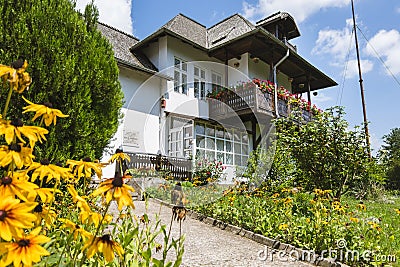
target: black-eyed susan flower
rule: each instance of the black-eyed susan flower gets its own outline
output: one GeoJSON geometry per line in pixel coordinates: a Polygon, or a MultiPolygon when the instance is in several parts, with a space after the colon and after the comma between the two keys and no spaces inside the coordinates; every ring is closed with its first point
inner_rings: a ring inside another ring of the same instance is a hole
{"type": "Polygon", "coordinates": [[[31,79],[29,75],[26,71],[28,64],[26,60],[24,61],[20,59],[11,64],[11,66],[0,65],[0,77],[4,80],[8,82],[15,92],[21,93],[27,88],[28,88],[31,83],[31,79]]]}
{"type": "Polygon", "coordinates": [[[7,243],[0,243],[0,249],[5,255],[3,259],[5,265],[3,266],[7,266],[13,262],[13,266],[19,267],[20,266],[31,266],[35,263],[39,262],[42,256],[47,256],[51,254],[39,244],[42,244],[51,241],[51,239],[43,235],[39,235],[42,228],[38,227],[26,235],[22,234],[17,237],[15,242],[7,243]]]}
{"type": "Polygon", "coordinates": [[[81,223],[86,224],[93,224],[97,228],[100,223],[104,224],[108,224],[112,221],[113,217],[111,215],[107,214],[106,214],[103,219],[103,215],[94,211],[86,209],[87,208],[81,208],[79,216],[81,223]]]}
{"type": "Polygon", "coordinates": [[[38,203],[34,209],[33,212],[37,219],[36,218],[35,224],[36,226],[40,226],[43,220],[44,222],[44,223],[47,228],[51,228],[52,227],[54,222],[56,219],[57,215],[54,210],[54,208],[48,207],[41,203],[38,203]]]}
{"type": "Polygon", "coordinates": [[[186,219],[187,209],[185,207],[179,206],[174,206],[172,209],[172,216],[173,220],[176,220],[180,222],[185,220],[186,219]]]}
{"type": "Polygon", "coordinates": [[[21,201],[11,196],[3,197],[0,203],[0,237],[9,242],[12,238],[12,236],[16,236],[21,229],[33,227],[33,223],[36,219],[36,217],[31,211],[36,207],[36,203],[32,202],[28,202],[20,203],[21,201]]]}
{"type": "Polygon", "coordinates": [[[116,242],[112,240],[110,234],[106,234],[100,237],[92,237],[88,240],[83,248],[83,250],[87,249],[87,258],[89,258],[93,257],[95,253],[100,252],[104,255],[106,261],[109,262],[113,260],[114,259],[114,255],[115,251],[121,258],[123,256],[124,252],[123,248],[116,242]]]}
{"type": "Polygon", "coordinates": [[[48,182],[54,179],[58,182],[60,182],[61,178],[69,178],[71,174],[69,168],[66,168],[58,166],[54,164],[51,164],[49,160],[47,159],[43,159],[39,162],[33,162],[26,171],[33,171],[32,175],[31,176],[32,181],[35,181],[38,177],[41,182],[46,176],[47,178],[47,182],[48,182]]]}
{"type": "Polygon", "coordinates": [[[74,240],[77,240],[79,234],[84,240],[85,240],[91,237],[92,235],[77,224],[68,219],[64,219],[60,218],[59,221],[63,222],[63,226],[60,228],[67,228],[72,231],[71,232],[73,235],[74,240]]]}
{"type": "Polygon", "coordinates": [[[358,218],[354,217],[350,217],[350,221],[356,223],[358,223],[360,220],[358,218]]]}
{"type": "Polygon", "coordinates": [[[99,188],[95,190],[92,194],[93,197],[100,195],[105,194],[105,199],[108,204],[111,200],[116,200],[118,204],[118,210],[122,210],[123,206],[129,206],[134,208],[132,197],[130,193],[135,191],[131,186],[124,184],[123,179],[117,171],[114,178],[108,179],[100,184],[99,188]]]}
{"type": "Polygon", "coordinates": [[[26,197],[29,193],[33,193],[38,186],[28,181],[27,180],[26,172],[19,172],[15,171],[13,172],[9,172],[4,176],[0,178],[0,196],[4,197],[5,196],[16,196],[22,200],[27,201],[26,197]]]}
{"type": "Polygon", "coordinates": [[[102,168],[104,164],[96,162],[92,162],[90,158],[85,158],[79,161],[73,160],[68,160],[67,163],[70,167],[77,179],[84,177],[84,178],[88,178],[92,176],[92,175],[94,171],[100,180],[102,176],[102,168]]]}
{"type": "Polygon", "coordinates": [[[284,223],[281,223],[278,227],[279,230],[286,230],[288,228],[288,224],[284,223]]]}
{"type": "Polygon", "coordinates": [[[32,154],[32,148],[22,146],[24,145],[22,144],[13,144],[9,145],[4,145],[0,146],[0,165],[1,167],[5,167],[12,163],[15,164],[16,167],[20,169],[24,166],[28,166],[28,165],[32,164],[34,156],[32,154]]]}
{"type": "Polygon", "coordinates": [[[56,125],[57,116],[62,118],[70,116],[68,115],[63,114],[60,110],[56,109],[53,108],[52,104],[47,102],[42,105],[40,104],[36,104],[30,101],[23,97],[22,97],[29,105],[23,108],[24,109],[23,113],[30,112],[35,112],[35,114],[31,121],[33,121],[42,116],[41,122],[40,123],[44,122],[46,126],[50,126],[52,123],[56,125]]]}
{"type": "Polygon", "coordinates": [[[69,185],[67,188],[68,192],[71,194],[73,201],[73,202],[77,204],[78,208],[85,210],[88,212],[91,212],[91,210],[86,200],[78,194],[73,185],[69,185]]]}
{"type": "Polygon", "coordinates": [[[48,134],[48,130],[44,128],[36,126],[25,126],[21,119],[15,119],[11,120],[2,120],[2,123],[0,125],[0,135],[5,135],[5,140],[7,144],[11,144],[13,142],[17,139],[25,144],[26,142],[22,136],[25,136],[29,141],[32,148],[37,141],[43,142],[41,141],[46,139],[45,135],[48,134]]]}
{"type": "Polygon", "coordinates": [[[60,193],[62,192],[58,189],[52,188],[36,188],[35,190],[30,192],[27,197],[28,201],[35,201],[37,198],[38,197],[41,202],[45,203],[49,203],[54,200],[54,196],[56,193],[60,193]]]}
{"type": "Polygon", "coordinates": [[[108,162],[111,163],[113,163],[115,161],[121,161],[121,162],[125,160],[128,160],[126,161],[130,162],[130,157],[120,149],[117,149],[115,154],[110,158],[108,162]]]}
{"type": "Polygon", "coordinates": [[[357,210],[358,209],[361,211],[366,211],[366,206],[367,205],[363,204],[363,202],[359,202],[361,203],[357,204],[356,208],[357,206],[357,210]]]}

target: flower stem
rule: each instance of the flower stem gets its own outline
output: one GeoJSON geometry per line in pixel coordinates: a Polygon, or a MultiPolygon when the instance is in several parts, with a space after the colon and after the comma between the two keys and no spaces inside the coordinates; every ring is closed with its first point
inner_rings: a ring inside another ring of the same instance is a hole
{"type": "Polygon", "coordinates": [[[11,98],[13,90],[12,86],[10,84],[10,87],[7,98],[4,109],[2,115],[3,119],[5,119],[8,109],[8,108],[11,98]]]}
{"type": "MultiPolygon", "coordinates": [[[[103,222],[111,204],[112,200],[111,199],[107,204],[107,205],[104,212],[100,222],[99,221],[99,225],[98,225],[92,240],[89,246],[87,247],[89,247],[94,243],[95,239],[97,236],[99,232],[103,222]]],[[[86,259],[86,254],[85,252],[80,262],[79,266],[81,267],[86,259]]],[[[112,195],[112,199],[114,198],[114,196],[115,190],[112,195]]]]}

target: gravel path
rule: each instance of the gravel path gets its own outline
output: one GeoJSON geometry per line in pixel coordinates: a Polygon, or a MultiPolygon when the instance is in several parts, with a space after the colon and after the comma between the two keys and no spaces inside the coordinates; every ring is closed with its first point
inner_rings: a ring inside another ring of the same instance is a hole
{"type": "MultiPolygon", "coordinates": [[[[294,261],[285,257],[280,257],[279,253],[273,254],[269,253],[267,258],[265,254],[261,254],[266,260],[259,259],[259,250],[267,251],[265,246],[249,239],[242,237],[231,232],[222,230],[194,219],[187,217],[182,224],[182,233],[186,235],[184,246],[185,250],[183,258],[182,266],[187,266],[194,267],[198,266],[237,267],[265,267],[280,266],[287,267],[314,266],[303,262],[294,261]]],[[[169,225],[172,213],[171,208],[150,200],[148,204],[148,210],[146,212],[144,201],[135,201],[135,214],[140,215],[146,213],[151,217],[160,212],[160,218],[163,224],[169,225]]],[[[172,228],[172,233],[175,237],[179,235],[179,224],[174,222],[172,228]]]]}

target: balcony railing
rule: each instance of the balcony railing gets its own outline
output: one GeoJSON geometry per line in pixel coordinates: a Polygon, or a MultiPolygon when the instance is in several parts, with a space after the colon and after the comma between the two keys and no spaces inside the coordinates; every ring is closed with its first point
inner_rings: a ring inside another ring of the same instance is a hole
{"type": "MultiPolygon", "coordinates": [[[[272,116],[276,115],[275,112],[275,104],[273,90],[273,86],[265,80],[266,84],[259,84],[251,82],[242,84],[234,88],[220,90],[219,92],[214,92],[208,95],[209,109],[210,118],[221,118],[229,116],[233,111],[240,115],[250,114],[252,112],[260,113],[272,116]]],[[[311,105],[303,99],[297,98],[281,88],[278,91],[278,111],[280,116],[288,117],[293,111],[300,112],[305,121],[309,121],[312,119],[313,115],[320,111],[316,107],[311,105]]]]}

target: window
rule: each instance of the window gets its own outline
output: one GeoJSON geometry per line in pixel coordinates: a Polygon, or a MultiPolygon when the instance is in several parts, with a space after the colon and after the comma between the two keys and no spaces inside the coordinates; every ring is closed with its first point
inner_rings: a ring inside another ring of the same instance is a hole
{"type": "Polygon", "coordinates": [[[187,63],[179,58],[175,58],[174,69],[174,91],[179,93],[186,94],[188,93],[187,78],[187,63]]]}
{"type": "Polygon", "coordinates": [[[214,91],[219,91],[222,86],[222,75],[221,75],[217,73],[213,72],[212,75],[212,86],[211,90],[214,91]]]}
{"type": "Polygon", "coordinates": [[[176,117],[171,117],[171,120],[169,132],[169,156],[176,157],[182,157],[189,158],[192,154],[193,130],[193,125],[191,120],[184,119],[176,117]]]}
{"type": "Polygon", "coordinates": [[[243,130],[233,129],[225,129],[221,127],[206,123],[199,122],[195,124],[196,154],[198,158],[206,158],[209,160],[217,160],[229,165],[246,166],[249,152],[249,137],[247,132],[243,130]]]}
{"type": "Polygon", "coordinates": [[[206,85],[205,74],[205,70],[195,66],[194,69],[194,94],[196,98],[201,99],[205,99],[206,95],[206,85]]]}

